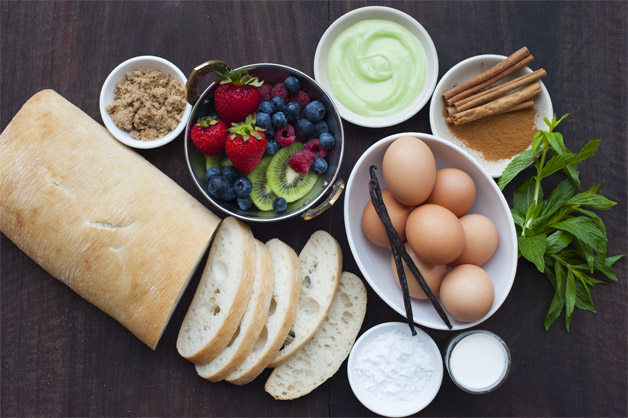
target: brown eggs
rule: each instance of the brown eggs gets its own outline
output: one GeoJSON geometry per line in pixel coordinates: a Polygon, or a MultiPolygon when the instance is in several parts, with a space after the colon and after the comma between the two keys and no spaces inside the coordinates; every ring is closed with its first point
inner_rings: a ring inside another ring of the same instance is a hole
{"type": "Polygon", "coordinates": [[[468,264],[464,264],[456,267],[446,274],[441,284],[440,297],[443,308],[452,316],[456,319],[462,322],[472,322],[478,320],[488,313],[493,305],[494,297],[494,285],[488,273],[479,266],[468,264]]]}
{"type": "MultiPolygon", "coordinates": [[[[433,265],[423,262],[412,249],[408,243],[404,243],[405,249],[414,262],[429,288],[435,295],[439,293],[442,280],[446,272],[446,265],[433,265]]],[[[402,261],[408,286],[409,293],[412,298],[421,299],[429,299],[404,261],[402,261]]],[[[393,276],[400,287],[401,287],[395,261],[393,256],[391,256],[391,267],[393,272],[393,276]]]]}
{"type": "Polygon", "coordinates": [[[414,137],[401,137],[393,142],[385,152],[382,164],[382,171],[387,186],[396,199],[403,204],[410,206],[415,206],[424,202],[431,194],[436,178],[436,164],[434,156],[429,147],[421,139],[414,137]]]}
{"type": "Polygon", "coordinates": [[[445,168],[437,171],[435,182],[432,192],[426,203],[431,203],[440,205],[448,209],[459,217],[466,213],[473,205],[476,194],[476,187],[472,178],[465,172],[456,168],[445,168]]]}
{"type": "Polygon", "coordinates": [[[498,232],[495,226],[491,220],[484,216],[479,214],[469,214],[459,218],[464,231],[465,243],[462,253],[452,264],[469,264],[482,265],[490,259],[496,250],[498,245],[498,232]]]}
{"type": "MultiPolygon", "coordinates": [[[[362,220],[362,228],[364,233],[369,240],[376,245],[386,247],[390,246],[389,240],[384,225],[379,218],[371,201],[369,200],[363,211],[362,220]]],[[[388,189],[382,189],[382,197],[393,226],[399,235],[403,242],[406,238],[405,226],[407,218],[412,210],[412,207],[405,206],[396,200],[388,189]]]]}
{"type": "Polygon", "coordinates": [[[409,244],[419,257],[430,264],[447,264],[455,260],[461,253],[464,247],[464,231],[458,218],[450,211],[442,206],[431,204],[424,204],[411,211],[406,223],[406,235],[409,244]]]}

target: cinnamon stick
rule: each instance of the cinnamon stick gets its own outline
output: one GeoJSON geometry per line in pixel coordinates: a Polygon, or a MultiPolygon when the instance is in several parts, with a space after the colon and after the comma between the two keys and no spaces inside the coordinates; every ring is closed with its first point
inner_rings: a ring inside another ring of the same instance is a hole
{"type": "Polygon", "coordinates": [[[480,106],[458,113],[453,116],[455,125],[460,125],[466,123],[499,113],[503,113],[503,111],[530,99],[538,94],[541,90],[540,85],[537,80],[535,83],[525,87],[515,92],[492,101],[480,106]]]}
{"type": "Polygon", "coordinates": [[[481,90],[491,85],[514,72],[526,66],[534,61],[534,58],[531,54],[520,61],[516,63],[502,72],[489,79],[482,83],[468,89],[462,92],[451,98],[447,99],[447,105],[452,106],[457,102],[472,95],[481,90]]]}
{"type": "Polygon", "coordinates": [[[525,45],[524,47],[515,52],[504,60],[495,65],[476,76],[459,85],[452,88],[443,93],[444,98],[448,99],[470,88],[487,80],[504,71],[508,68],[531,54],[525,45]]]}
{"type": "MultiPolygon", "coordinates": [[[[534,107],[534,102],[533,100],[530,100],[523,102],[510,108],[505,109],[502,111],[493,113],[493,115],[518,111],[521,110],[534,107]]],[[[454,118],[452,117],[447,117],[445,121],[449,124],[453,124],[454,122],[454,118]]]]}

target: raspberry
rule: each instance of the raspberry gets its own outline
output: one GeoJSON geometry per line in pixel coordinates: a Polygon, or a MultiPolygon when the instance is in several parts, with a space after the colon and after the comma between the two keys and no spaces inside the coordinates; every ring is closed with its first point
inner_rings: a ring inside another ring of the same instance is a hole
{"type": "Polygon", "coordinates": [[[305,144],[305,149],[307,149],[311,151],[314,156],[314,157],[318,157],[325,158],[327,154],[327,151],[320,145],[319,141],[320,140],[316,138],[308,140],[305,144]]]}
{"type": "Polygon", "coordinates": [[[305,108],[310,101],[309,97],[303,90],[299,90],[298,92],[290,97],[290,101],[294,101],[300,104],[303,109],[305,108]]]}
{"type": "Polygon", "coordinates": [[[277,129],[275,134],[275,138],[281,146],[285,146],[289,145],[296,140],[296,137],[294,127],[288,123],[287,125],[281,128],[277,129]]]}
{"type": "Polygon", "coordinates": [[[283,83],[276,83],[272,88],[270,92],[270,97],[272,98],[277,97],[281,97],[284,101],[284,103],[287,103],[290,97],[290,96],[285,87],[283,83]]]}
{"type": "Polygon", "coordinates": [[[302,174],[307,174],[311,165],[314,160],[314,156],[311,151],[305,149],[298,151],[291,156],[289,162],[290,167],[296,172],[302,174]]]}
{"type": "Polygon", "coordinates": [[[270,94],[272,87],[270,84],[265,83],[259,87],[258,88],[260,98],[260,102],[269,101],[271,97],[270,94]]]}

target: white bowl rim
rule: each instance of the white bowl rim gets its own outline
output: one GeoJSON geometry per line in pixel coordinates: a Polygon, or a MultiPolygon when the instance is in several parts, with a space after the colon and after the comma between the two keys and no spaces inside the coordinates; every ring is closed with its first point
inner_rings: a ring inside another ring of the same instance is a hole
{"type": "Polygon", "coordinates": [[[507,298],[513,286],[517,270],[518,256],[517,236],[510,208],[503,194],[498,188],[496,183],[481,165],[465,151],[449,141],[430,134],[415,132],[405,132],[390,135],[379,140],[370,146],[355,163],[346,185],[343,211],[345,226],[345,230],[350,248],[355,261],[366,280],[378,296],[390,307],[405,318],[405,308],[403,304],[388,298],[372,279],[361,259],[356,256],[358,250],[349,229],[350,222],[349,215],[350,196],[357,171],[356,167],[361,166],[366,158],[377,148],[391,143],[400,137],[409,136],[432,140],[452,149],[466,157],[486,178],[492,190],[496,192],[508,219],[509,235],[514,252],[511,256],[514,261],[506,279],[506,290],[502,297],[495,296],[494,304],[489,312],[477,321],[455,325],[450,329],[440,320],[435,325],[420,318],[417,318],[416,311],[413,311],[413,322],[428,328],[447,331],[457,331],[473,327],[485,321],[498,311],[507,298]]]}
{"type": "Polygon", "coordinates": [[[430,99],[438,80],[438,57],[435,45],[428,32],[418,21],[408,14],[395,8],[384,6],[366,6],[349,11],[334,21],[327,29],[321,37],[317,46],[314,58],[314,78],[325,87],[331,97],[336,103],[341,117],[349,122],[359,126],[374,128],[386,127],[395,125],[405,121],[417,114],[430,99]],[[420,101],[415,101],[402,111],[396,114],[380,118],[362,116],[348,109],[336,99],[329,85],[322,80],[322,73],[327,71],[323,69],[326,59],[322,57],[322,48],[334,30],[348,19],[360,14],[376,11],[398,16],[413,25],[422,36],[429,48],[425,51],[428,69],[431,65],[434,76],[427,81],[419,97],[423,96],[420,101]]]}
{"type": "MultiPolygon", "coordinates": [[[[498,54],[483,54],[469,57],[459,62],[452,67],[443,75],[434,89],[429,111],[430,129],[434,135],[449,142],[453,142],[441,135],[443,133],[434,131],[434,127],[439,125],[435,123],[437,117],[442,117],[438,108],[440,105],[440,98],[433,97],[440,91],[443,83],[455,72],[468,65],[474,64],[478,61],[493,60],[503,60],[508,57],[498,54]]],[[[538,116],[551,118],[553,114],[553,107],[550,94],[542,80],[538,80],[541,88],[541,92],[538,96],[540,100],[544,100],[548,109],[548,114],[538,116]]],[[[498,178],[502,175],[503,169],[490,168],[479,162],[491,177],[498,178]]],[[[521,70],[529,73],[533,71],[529,66],[524,66],[521,70]]],[[[504,169],[507,164],[507,162],[503,162],[504,169]]],[[[504,160],[511,161],[514,157],[504,160]]],[[[539,127],[537,122],[537,128],[541,129],[543,126],[539,127]]]]}
{"type": "Polygon", "coordinates": [[[186,125],[192,108],[190,104],[186,102],[186,107],[181,120],[175,129],[167,134],[163,137],[152,141],[144,141],[138,140],[130,136],[128,132],[122,130],[116,126],[105,108],[110,103],[104,103],[106,92],[116,87],[112,85],[114,79],[124,67],[140,61],[156,62],[166,66],[172,70],[171,76],[176,76],[185,88],[187,78],[181,70],[171,62],[163,58],[150,55],[143,55],[128,59],[116,66],[110,73],[103,84],[99,99],[99,105],[101,117],[108,131],[119,141],[131,147],[139,149],[150,149],[159,147],[171,142],[182,132],[186,125]]]}

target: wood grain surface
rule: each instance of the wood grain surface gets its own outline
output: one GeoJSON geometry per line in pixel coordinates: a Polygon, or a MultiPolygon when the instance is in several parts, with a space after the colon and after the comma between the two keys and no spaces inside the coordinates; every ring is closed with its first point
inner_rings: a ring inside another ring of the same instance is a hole
{"type": "MultiPolygon", "coordinates": [[[[50,276],[3,235],[0,239],[0,414],[6,416],[372,416],[353,395],[347,381],[346,366],[313,393],[294,401],[274,401],[262,388],[269,371],[249,385],[212,384],[197,377],[192,365],[176,354],[176,335],[201,273],[196,274],[155,352],[151,351],[125,329],[50,276]]],[[[313,75],[313,58],[319,38],[334,20],[352,9],[375,3],[360,1],[110,1],[0,1],[0,126],[3,130],[22,105],[34,92],[51,87],[99,121],[98,99],[102,83],[114,66],[131,57],[145,54],[161,56],[177,64],[187,75],[195,65],[210,59],[223,59],[235,67],[256,62],[274,62],[289,65],[313,75]]],[[[559,126],[570,148],[579,150],[588,139],[601,138],[603,142],[595,156],[579,166],[584,188],[601,183],[600,192],[619,204],[601,215],[607,225],[609,254],[627,254],[627,185],[628,2],[532,2],[390,1],[379,3],[403,10],[418,20],[429,31],[439,55],[439,77],[463,58],[485,53],[508,54],[526,44],[534,54],[536,65],[547,69],[546,85],[552,97],[555,112],[571,116],[559,126]]],[[[627,416],[627,262],[623,258],[615,267],[619,282],[593,288],[593,298],[599,313],[575,312],[570,333],[565,332],[563,317],[546,333],[542,323],[554,291],[545,277],[521,259],[513,289],[501,309],[479,327],[500,334],[512,350],[512,368],[507,382],[495,392],[476,397],[457,389],[446,374],[438,396],[419,415],[432,416],[627,416]]],[[[293,220],[277,225],[250,225],[260,240],[278,237],[299,251],[314,230],[323,229],[332,233],[344,249],[344,269],[360,274],[349,248],[344,230],[342,197],[331,210],[311,221],[293,220]]],[[[345,123],[346,154],[342,166],[342,177],[347,179],[355,162],[366,148],[384,136],[403,131],[430,132],[427,106],[414,117],[397,126],[374,130],[345,123]]],[[[208,207],[195,187],[185,165],[182,136],[163,148],[139,152],[208,207]]],[[[368,312],[361,332],[381,322],[403,320],[369,288],[368,312]]],[[[442,350],[453,333],[427,330],[442,350]]],[[[504,195],[510,196],[521,180],[508,186],[504,195]]]]}

